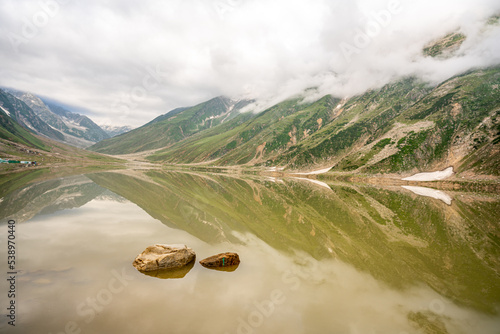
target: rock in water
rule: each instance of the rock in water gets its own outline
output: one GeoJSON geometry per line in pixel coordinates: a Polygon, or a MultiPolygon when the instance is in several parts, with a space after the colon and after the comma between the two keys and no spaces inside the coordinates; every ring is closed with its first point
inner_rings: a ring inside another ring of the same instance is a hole
{"type": "Polygon", "coordinates": [[[238,254],[234,253],[223,253],[216,255],[212,256],[200,261],[200,264],[205,267],[209,268],[224,267],[235,266],[239,264],[240,260],[238,254]]]}
{"type": "Polygon", "coordinates": [[[153,271],[157,270],[181,268],[181,267],[185,266],[194,260],[196,255],[194,251],[185,245],[173,245],[155,244],[155,245],[147,247],[141,254],[137,256],[133,263],[135,268],[140,271],[153,271]]]}
{"type": "Polygon", "coordinates": [[[195,261],[191,261],[191,262],[184,266],[180,268],[167,269],[151,271],[139,271],[143,274],[147,276],[154,277],[160,279],[181,279],[185,277],[191,270],[194,266],[195,265],[195,261]]]}

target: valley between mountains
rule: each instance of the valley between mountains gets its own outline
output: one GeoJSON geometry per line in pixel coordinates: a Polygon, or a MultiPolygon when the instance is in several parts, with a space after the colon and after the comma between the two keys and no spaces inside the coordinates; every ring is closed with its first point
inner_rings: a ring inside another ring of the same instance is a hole
{"type": "Polygon", "coordinates": [[[206,164],[218,166],[246,166],[272,168],[289,171],[308,171],[331,167],[332,171],[369,174],[404,173],[438,170],[452,166],[457,172],[481,175],[498,175],[499,169],[498,145],[500,132],[499,116],[500,108],[500,68],[473,71],[450,79],[434,87],[428,85],[414,78],[407,78],[359,96],[341,99],[328,95],[315,101],[305,102],[303,96],[284,101],[258,114],[238,111],[243,103],[220,97],[113,138],[102,141],[89,148],[94,151],[107,154],[130,154],[134,157],[142,157],[147,161],[165,164],[206,164]]]}
{"type": "MultiPolygon", "coordinates": [[[[312,102],[300,96],[284,101],[260,113],[245,110],[253,101],[233,101],[224,97],[219,97],[193,107],[176,110],[161,116],[141,127],[114,137],[100,141],[77,154],[73,148],[55,155],[48,152],[68,146],[50,140],[42,133],[35,134],[17,123],[4,113],[4,131],[11,129],[10,134],[4,134],[2,142],[4,152],[13,157],[28,158],[20,154],[19,144],[37,150],[38,154],[52,157],[51,162],[73,161],[80,154],[96,162],[124,158],[136,164],[149,164],[257,168],[269,171],[297,172],[324,169],[339,173],[408,175],[412,173],[441,170],[451,166],[462,177],[497,177],[500,170],[499,142],[500,138],[500,68],[487,68],[462,74],[433,87],[415,78],[407,78],[357,96],[341,99],[328,95],[312,102]]],[[[25,104],[19,104],[25,109],[30,108],[25,104]]],[[[12,107],[4,103],[3,109],[12,107]]]]}
{"type": "MultiPolygon", "coordinates": [[[[356,96],[318,95],[315,87],[262,110],[258,110],[254,100],[236,100],[220,96],[194,106],[173,109],[138,128],[99,126],[86,116],[70,111],[49,100],[40,98],[30,93],[9,89],[0,90],[0,151],[4,159],[33,160],[38,157],[39,168],[55,166],[82,166],[154,168],[183,166],[187,168],[221,168],[225,170],[276,173],[310,173],[310,177],[320,174],[382,176],[398,179],[422,172],[433,172],[452,167],[455,179],[498,181],[500,170],[500,66],[470,70],[438,83],[426,82],[416,76],[395,79],[381,88],[369,90],[356,96]]],[[[467,37],[463,34],[453,33],[431,43],[422,51],[427,58],[446,59],[459,56],[456,52],[467,37]]],[[[2,172],[16,171],[16,167],[3,165],[2,172]]]]}

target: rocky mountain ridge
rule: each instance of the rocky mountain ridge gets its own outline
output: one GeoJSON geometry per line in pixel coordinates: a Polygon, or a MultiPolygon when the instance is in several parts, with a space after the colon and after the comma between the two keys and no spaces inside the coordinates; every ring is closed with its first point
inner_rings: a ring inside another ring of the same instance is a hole
{"type": "Polygon", "coordinates": [[[58,140],[77,147],[84,148],[104,139],[109,138],[109,135],[90,119],[86,116],[72,112],[54,103],[44,101],[32,93],[19,91],[7,88],[7,92],[23,102],[45,123],[53,130],[49,133],[45,132],[39,132],[39,134],[46,135],[52,139],[58,140]]]}

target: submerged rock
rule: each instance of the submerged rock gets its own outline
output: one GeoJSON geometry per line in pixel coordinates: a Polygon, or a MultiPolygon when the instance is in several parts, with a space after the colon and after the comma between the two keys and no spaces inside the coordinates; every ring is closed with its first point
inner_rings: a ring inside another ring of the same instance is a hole
{"type": "Polygon", "coordinates": [[[132,265],[139,271],[152,271],[168,269],[174,269],[184,267],[195,259],[196,255],[194,251],[185,245],[173,245],[155,244],[155,245],[147,247],[141,254],[137,256],[132,265]]]}
{"type": "Polygon", "coordinates": [[[191,262],[184,266],[179,268],[167,269],[151,271],[139,271],[143,274],[148,276],[157,278],[162,279],[180,279],[185,277],[191,270],[194,266],[195,265],[195,261],[191,261],[191,262]]]}
{"type": "Polygon", "coordinates": [[[200,261],[199,263],[203,266],[209,268],[213,268],[230,267],[239,265],[240,261],[238,254],[234,253],[223,253],[216,255],[212,256],[200,261]]]}

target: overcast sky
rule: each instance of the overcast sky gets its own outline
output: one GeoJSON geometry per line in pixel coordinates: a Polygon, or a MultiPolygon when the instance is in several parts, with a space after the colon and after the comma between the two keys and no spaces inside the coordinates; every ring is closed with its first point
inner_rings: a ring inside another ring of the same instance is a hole
{"type": "Polygon", "coordinates": [[[161,1],[115,0],[0,0],[0,85],[32,92],[84,110],[98,124],[128,125],[139,126],[176,107],[194,105],[216,96],[225,95],[234,99],[253,98],[259,101],[258,108],[263,108],[314,86],[318,96],[329,93],[339,97],[351,96],[382,85],[401,76],[416,74],[427,81],[438,82],[472,67],[500,64],[500,26],[485,26],[485,21],[495,13],[500,13],[500,1],[496,0],[341,0],[165,0],[161,1]],[[463,31],[468,37],[455,58],[445,60],[425,58],[421,50],[429,41],[454,31],[463,31]]]}

